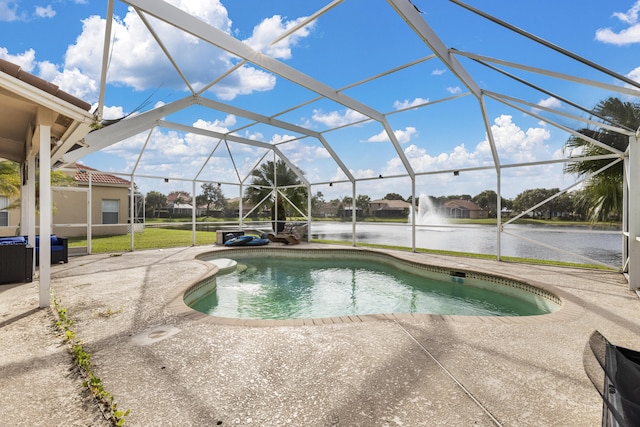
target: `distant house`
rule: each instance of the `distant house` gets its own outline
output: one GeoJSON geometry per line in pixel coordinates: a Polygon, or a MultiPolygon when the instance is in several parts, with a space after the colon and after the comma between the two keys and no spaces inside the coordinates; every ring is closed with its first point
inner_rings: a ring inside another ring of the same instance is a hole
{"type": "Polygon", "coordinates": [[[407,218],[410,211],[411,204],[402,200],[392,200],[380,199],[369,202],[368,209],[368,215],[370,216],[384,218],[407,218]]]}
{"type": "MultiPolygon", "coordinates": [[[[53,188],[52,199],[54,203],[53,222],[53,232],[65,236],[85,236],[87,231],[87,223],[92,225],[92,235],[108,235],[127,234],[130,212],[130,195],[131,181],[95,169],[82,164],[74,164],[70,170],[64,170],[67,174],[73,177],[76,185],[72,187],[59,187],[53,188]],[[87,211],[89,204],[89,197],[91,201],[91,212],[87,211]]],[[[141,196],[138,195],[135,200],[139,201],[141,196]]]]}
{"type": "Polygon", "coordinates": [[[192,198],[190,194],[186,192],[182,191],[175,191],[168,194],[166,198],[167,202],[166,208],[168,212],[170,217],[184,217],[192,215],[192,198]]]}
{"type": "Polygon", "coordinates": [[[322,217],[337,217],[339,214],[340,202],[337,200],[333,200],[331,201],[322,203],[317,210],[317,216],[322,217]]]}
{"type": "Polygon", "coordinates": [[[439,210],[442,215],[449,218],[456,218],[479,219],[488,217],[488,212],[473,202],[469,200],[454,199],[446,202],[441,206],[439,210]]]}
{"type": "Polygon", "coordinates": [[[192,198],[190,194],[184,191],[173,191],[166,196],[168,206],[172,206],[175,204],[191,204],[192,198]]]}
{"type": "MultiPolygon", "coordinates": [[[[78,236],[86,236],[88,227],[91,226],[91,234],[95,236],[125,234],[129,233],[130,213],[130,201],[131,181],[77,163],[62,171],[75,180],[75,185],[66,187],[51,187],[51,195],[53,203],[52,220],[52,233],[67,237],[78,236]]],[[[8,210],[10,201],[8,197],[0,195],[0,236],[12,236],[21,233],[20,214],[20,206],[8,210]]],[[[135,192],[134,203],[143,204],[142,196],[135,192]]],[[[144,220],[142,212],[139,217],[134,213],[134,222],[140,222],[144,220]]],[[[141,212],[141,208],[133,211],[141,212]]]]}
{"type": "MultiPolygon", "coordinates": [[[[251,212],[250,217],[255,218],[260,216],[267,217],[271,217],[271,210],[263,204],[261,208],[254,210],[255,205],[250,199],[242,198],[242,215],[245,216],[251,212]]],[[[239,206],[241,198],[237,197],[227,199],[227,208],[232,211],[233,216],[238,216],[240,212],[239,206]]]]}
{"type": "MultiPolygon", "coordinates": [[[[344,206],[341,216],[344,218],[351,218],[353,214],[353,207],[349,205],[350,206],[344,206]]],[[[356,217],[360,218],[364,217],[364,213],[362,209],[360,207],[356,207],[355,209],[356,217]]]]}
{"type": "MultiPolygon", "coordinates": [[[[62,172],[73,178],[75,185],[66,187],[52,187],[52,200],[53,204],[52,219],[52,233],[64,236],[86,236],[90,225],[92,235],[115,235],[128,233],[130,210],[130,181],[111,174],[105,173],[81,164],[74,164],[62,172]]],[[[4,236],[20,234],[22,231],[20,225],[20,207],[8,209],[10,203],[16,202],[0,194],[0,235],[4,236]]],[[[135,201],[140,202],[142,196],[136,195],[135,201]]]]}

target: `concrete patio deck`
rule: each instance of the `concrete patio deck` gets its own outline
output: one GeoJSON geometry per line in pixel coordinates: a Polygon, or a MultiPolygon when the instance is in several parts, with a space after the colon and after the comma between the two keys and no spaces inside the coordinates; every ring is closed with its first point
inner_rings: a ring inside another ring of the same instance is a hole
{"type": "MultiPolygon", "coordinates": [[[[554,290],[565,302],[563,309],[552,315],[521,318],[491,318],[444,316],[382,316],[377,320],[355,318],[338,323],[318,321],[299,326],[247,326],[238,321],[224,322],[179,309],[180,296],[185,288],[210,270],[211,264],[193,259],[196,255],[213,250],[229,250],[212,247],[195,247],[131,252],[120,256],[92,255],[71,258],[69,263],[52,267],[52,291],[75,321],[74,330],[89,352],[97,375],[122,409],[132,409],[124,425],[133,426],[598,426],[601,418],[601,400],[582,369],[583,348],[593,330],[600,330],[613,344],[640,349],[640,301],[619,273],[407,253],[402,256],[432,264],[506,275],[554,290]]],[[[82,388],[65,345],[53,328],[54,318],[50,309],[38,309],[38,282],[0,287],[0,421],[5,426],[95,426],[108,425],[82,388]]],[[[324,248],[331,247],[311,244],[298,247],[324,248]]]]}

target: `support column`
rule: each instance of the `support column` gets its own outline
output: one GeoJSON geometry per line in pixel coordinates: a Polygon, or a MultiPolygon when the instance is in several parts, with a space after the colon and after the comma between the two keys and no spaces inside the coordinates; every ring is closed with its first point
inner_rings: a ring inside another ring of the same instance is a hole
{"type": "MultiPolygon", "coordinates": [[[[196,210],[197,206],[196,197],[196,182],[194,179],[192,182],[192,246],[196,246],[196,210]]],[[[132,183],[132,188],[133,186],[133,181],[132,183]]]]}
{"type": "Polygon", "coordinates": [[[131,177],[129,192],[129,215],[130,237],[130,250],[133,252],[135,249],[135,205],[134,188],[134,184],[132,176],[131,177]]]}
{"type": "Polygon", "coordinates": [[[640,289],[640,189],[640,149],[638,135],[629,139],[628,157],[625,158],[626,162],[626,169],[628,176],[628,193],[627,202],[628,206],[624,207],[628,210],[628,281],[630,290],[636,290],[640,289]]]}
{"type": "Polygon", "coordinates": [[[50,283],[51,249],[52,202],[51,191],[51,171],[50,126],[40,124],[39,126],[39,140],[40,148],[39,163],[40,201],[39,206],[40,213],[39,266],[40,274],[39,281],[40,285],[39,294],[39,306],[42,308],[50,306],[50,283]]]}
{"type": "Polygon", "coordinates": [[[87,254],[92,254],[92,236],[93,222],[92,218],[93,212],[93,205],[92,194],[93,190],[92,179],[92,171],[89,171],[88,191],[87,198],[87,232],[86,230],[87,236],[87,254]]]}
{"type": "Polygon", "coordinates": [[[311,241],[310,235],[311,237],[311,232],[312,210],[312,193],[311,184],[307,184],[307,192],[308,196],[307,201],[307,242],[311,241]]]}
{"type": "Polygon", "coordinates": [[[500,261],[501,259],[501,237],[503,228],[502,223],[501,213],[502,207],[501,198],[501,178],[500,167],[497,170],[497,177],[496,184],[497,188],[496,213],[496,232],[496,252],[497,260],[500,261]]]}
{"type": "Polygon", "coordinates": [[[23,224],[21,233],[27,236],[29,244],[34,248],[34,256],[32,260],[32,272],[36,272],[35,260],[36,232],[36,170],[37,164],[35,155],[29,155],[26,162],[27,168],[27,184],[26,188],[27,198],[27,203],[23,205],[22,210],[27,213],[23,217],[25,222],[23,224]]]}
{"type": "Polygon", "coordinates": [[[356,234],[356,184],[355,180],[352,184],[352,207],[351,205],[352,213],[352,246],[356,246],[357,245],[356,234]]]}
{"type": "Polygon", "coordinates": [[[411,222],[412,244],[412,252],[416,253],[416,211],[417,207],[416,200],[416,181],[415,177],[412,177],[411,182],[411,195],[412,199],[411,204],[411,208],[409,221],[411,222]]]}

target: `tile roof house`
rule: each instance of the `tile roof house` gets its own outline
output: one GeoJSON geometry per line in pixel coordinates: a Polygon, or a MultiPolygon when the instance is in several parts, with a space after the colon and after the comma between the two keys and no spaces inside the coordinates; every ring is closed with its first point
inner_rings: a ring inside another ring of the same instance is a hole
{"type": "Polygon", "coordinates": [[[131,183],[130,181],[111,174],[99,171],[98,170],[82,164],[76,163],[73,165],[77,169],[73,177],[78,184],[89,183],[89,177],[91,176],[92,184],[109,185],[124,186],[129,187],[131,183]]]}
{"type": "MultiPolygon", "coordinates": [[[[68,168],[61,171],[73,178],[75,185],[66,187],[52,187],[52,200],[53,204],[52,219],[52,232],[64,236],[86,236],[88,224],[92,224],[92,235],[105,235],[124,234],[128,233],[130,181],[108,173],[102,172],[88,166],[77,163],[68,168]],[[88,212],[89,188],[91,184],[92,213],[88,212]]],[[[4,214],[5,221],[0,222],[0,236],[11,236],[25,231],[20,229],[20,207],[9,208],[9,202],[15,202],[0,194],[0,213],[4,214]]]]}
{"type": "Polygon", "coordinates": [[[445,202],[439,210],[442,215],[451,218],[458,218],[479,219],[488,217],[488,212],[470,200],[455,199],[445,202]]]}
{"type": "MultiPolygon", "coordinates": [[[[122,178],[75,162],[71,167],[63,170],[68,175],[74,179],[75,186],[54,188],[52,196],[55,208],[53,215],[53,229],[55,233],[65,236],[85,236],[90,225],[92,235],[114,235],[125,234],[129,233],[130,201],[130,193],[131,181],[122,178]],[[89,199],[92,203],[89,209],[89,199]]],[[[138,195],[136,201],[142,196],[138,195]]]]}
{"type": "Polygon", "coordinates": [[[408,217],[411,205],[410,203],[402,200],[395,200],[380,199],[369,202],[368,213],[370,216],[392,218],[408,217]]]}
{"type": "MultiPolygon", "coordinates": [[[[260,208],[254,210],[255,204],[249,199],[242,197],[242,210],[243,216],[246,216],[250,211],[251,213],[250,217],[255,218],[262,216],[270,217],[272,211],[264,205],[260,208]]],[[[227,209],[232,210],[232,214],[235,216],[239,216],[239,207],[240,199],[241,198],[237,197],[227,199],[227,209]]]]}
{"type": "Polygon", "coordinates": [[[322,203],[317,209],[317,212],[313,214],[322,217],[337,217],[339,214],[339,209],[341,205],[341,202],[337,200],[333,200],[331,201],[322,203]]]}

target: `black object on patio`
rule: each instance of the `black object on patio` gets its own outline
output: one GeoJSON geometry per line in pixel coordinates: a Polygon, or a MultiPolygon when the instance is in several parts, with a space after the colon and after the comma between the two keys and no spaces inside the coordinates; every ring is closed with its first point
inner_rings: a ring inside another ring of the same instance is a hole
{"type": "Polygon", "coordinates": [[[640,352],[611,344],[600,332],[594,331],[586,345],[583,355],[583,365],[586,373],[603,400],[603,408],[602,425],[616,427],[635,427],[640,426],[640,352]]]}
{"type": "MultiPolygon", "coordinates": [[[[51,264],[68,263],[68,238],[54,235],[50,235],[51,259],[51,264]]],[[[39,265],[39,261],[40,237],[36,235],[36,265],[39,265]]]]}
{"type": "Polygon", "coordinates": [[[0,284],[8,283],[29,282],[33,281],[33,261],[34,251],[32,247],[23,242],[12,242],[10,238],[0,242],[0,284]]]}

